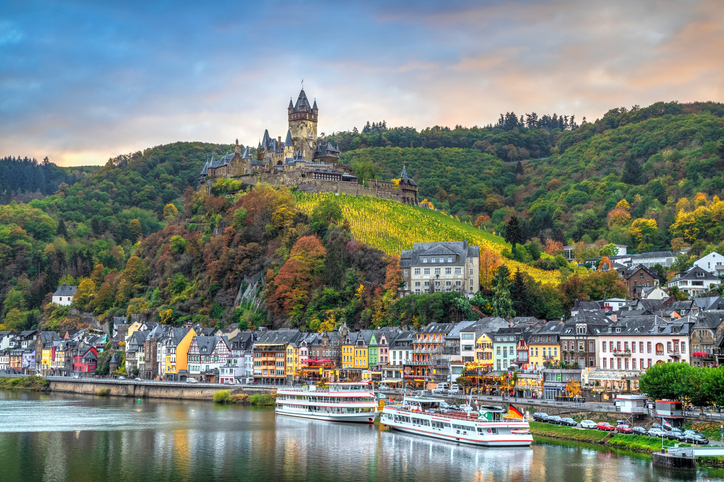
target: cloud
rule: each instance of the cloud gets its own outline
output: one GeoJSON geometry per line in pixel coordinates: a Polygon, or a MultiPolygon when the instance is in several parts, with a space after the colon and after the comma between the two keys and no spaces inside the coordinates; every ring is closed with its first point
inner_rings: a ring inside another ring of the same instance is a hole
{"type": "Polygon", "coordinates": [[[319,99],[321,132],[347,130],[370,121],[386,120],[389,126],[484,125],[495,122],[502,111],[572,114],[592,120],[615,106],[647,105],[660,100],[724,100],[724,66],[719,58],[724,48],[724,4],[715,0],[579,2],[574,0],[410,2],[226,2],[203,5],[196,3],[139,2],[116,4],[89,2],[50,2],[40,0],[0,5],[0,155],[47,156],[60,164],[101,163],[116,155],[179,140],[255,144],[265,128],[278,137],[286,133],[286,106],[290,96],[296,97],[303,77],[308,95],[319,99]]]}

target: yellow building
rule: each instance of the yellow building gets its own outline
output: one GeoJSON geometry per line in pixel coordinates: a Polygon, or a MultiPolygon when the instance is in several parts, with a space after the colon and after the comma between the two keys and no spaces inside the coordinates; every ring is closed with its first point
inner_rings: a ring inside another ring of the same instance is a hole
{"type": "Polygon", "coordinates": [[[544,367],[546,363],[556,364],[561,360],[560,341],[560,337],[563,327],[563,322],[549,322],[544,325],[536,332],[531,335],[528,342],[529,368],[538,369],[544,367]]]}
{"type": "Polygon", "coordinates": [[[368,369],[368,362],[369,348],[363,344],[357,343],[354,348],[354,364],[353,368],[364,369],[368,369]]]}
{"type": "Polygon", "coordinates": [[[137,321],[133,323],[128,327],[128,328],[125,341],[129,340],[133,333],[141,329],[143,323],[137,321]]]}
{"type": "Polygon", "coordinates": [[[476,339],[475,360],[475,366],[484,370],[485,371],[489,371],[492,369],[494,356],[492,339],[487,334],[483,333],[476,339]]]}
{"type": "Polygon", "coordinates": [[[197,336],[193,328],[190,328],[180,341],[174,347],[172,341],[167,348],[165,360],[166,368],[165,376],[167,380],[178,380],[178,373],[181,371],[187,371],[188,367],[188,353],[190,345],[194,337],[197,336]]]}
{"type": "Polygon", "coordinates": [[[296,376],[297,372],[300,368],[299,357],[299,346],[295,343],[289,343],[286,348],[286,360],[285,373],[287,377],[291,377],[292,379],[296,376]]]}
{"type": "Polygon", "coordinates": [[[53,350],[53,345],[42,348],[42,352],[41,365],[41,369],[45,375],[50,370],[52,366],[53,350]]]}
{"type": "Polygon", "coordinates": [[[343,343],[341,349],[342,347],[342,357],[341,364],[343,369],[348,369],[354,367],[354,345],[351,343],[343,343]]]}

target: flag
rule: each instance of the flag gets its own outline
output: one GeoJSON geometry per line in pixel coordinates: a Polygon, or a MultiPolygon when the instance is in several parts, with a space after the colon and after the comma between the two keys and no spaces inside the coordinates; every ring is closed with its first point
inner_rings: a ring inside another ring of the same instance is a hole
{"type": "Polygon", "coordinates": [[[378,398],[381,399],[388,399],[390,398],[386,395],[382,393],[378,393],[378,398]]]}
{"type": "Polygon", "coordinates": [[[509,407],[508,416],[514,418],[524,418],[523,414],[511,404],[509,407]]]}
{"type": "Polygon", "coordinates": [[[667,420],[663,419],[662,418],[663,422],[663,426],[665,426],[672,427],[672,426],[667,420]]]}

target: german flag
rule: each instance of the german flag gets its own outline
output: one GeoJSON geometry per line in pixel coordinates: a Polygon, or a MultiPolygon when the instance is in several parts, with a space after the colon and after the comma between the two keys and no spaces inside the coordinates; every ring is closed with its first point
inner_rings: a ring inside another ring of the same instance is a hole
{"type": "Polygon", "coordinates": [[[511,404],[509,406],[508,416],[512,418],[524,418],[524,415],[517,409],[511,404]]]}

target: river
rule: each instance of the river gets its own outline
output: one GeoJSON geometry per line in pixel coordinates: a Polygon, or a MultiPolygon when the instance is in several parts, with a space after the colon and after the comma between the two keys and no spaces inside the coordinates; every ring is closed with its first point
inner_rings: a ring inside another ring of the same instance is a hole
{"type": "Polygon", "coordinates": [[[0,391],[0,482],[29,481],[187,481],[226,480],[279,482],[289,480],[336,481],[510,481],[635,482],[693,480],[722,480],[723,471],[699,471],[695,473],[674,473],[652,466],[650,457],[627,454],[580,444],[544,442],[525,449],[488,449],[464,446],[388,431],[380,431],[377,426],[338,424],[276,416],[271,408],[220,406],[211,403],[159,401],[0,391]]]}

